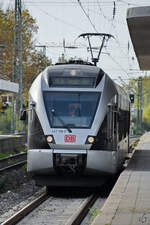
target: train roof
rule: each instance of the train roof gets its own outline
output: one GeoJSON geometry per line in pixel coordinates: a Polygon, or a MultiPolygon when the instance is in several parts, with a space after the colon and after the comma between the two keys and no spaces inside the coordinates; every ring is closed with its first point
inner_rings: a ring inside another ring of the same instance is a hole
{"type": "MultiPolygon", "coordinates": [[[[55,71],[60,71],[60,70],[62,71],[66,69],[73,69],[73,68],[77,69],[77,68],[81,70],[85,73],[93,73],[90,75],[97,73],[95,74],[99,73],[100,69],[101,71],[103,70],[98,67],[92,65],[94,64],[91,65],[87,64],[72,64],[74,63],[70,64],[66,63],[67,64],[57,64],[53,66],[48,67],[48,72],[55,71]]],[[[104,71],[103,72],[104,74],[104,71]]]]}

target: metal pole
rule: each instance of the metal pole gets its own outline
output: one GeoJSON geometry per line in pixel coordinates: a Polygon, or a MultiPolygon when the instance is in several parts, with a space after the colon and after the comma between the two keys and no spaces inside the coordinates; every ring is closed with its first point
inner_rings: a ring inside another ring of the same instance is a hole
{"type": "MultiPolygon", "coordinates": [[[[18,51],[19,65],[19,104],[20,102],[19,107],[20,111],[19,114],[23,108],[22,97],[22,19],[21,0],[19,0],[18,10],[19,12],[19,47],[18,51]]],[[[23,124],[21,120],[20,122],[20,130],[22,133],[23,129],[23,124]]]]}
{"type": "MultiPolygon", "coordinates": [[[[14,54],[13,58],[14,56],[13,67],[13,74],[12,81],[15,82],[17,81],[17,71],[16,62],[17,52],[16,54],[17,48],[17,36],[16,38],[17,30],[17,21],[16,23],[17,19],[17,1],[15,0],[15,8],[14,23],[15,21],[14,28],[14,54]]],[[[11,119],[11,133],[14,133],[15,129],[15,94],[13,94],[12,99],[11,116],[12,114],[11,119]]]]}
{"type": "Polygon", "coordinates": [[[143,103],[142,94],[142,77],[139,77],[138,82],[138,88],[137,103],[137,131],[142,131],[142,101],[143,103]]]}
{"type": "MultiPolygon", "coordinates": [[[[17,127],[16,126],[16,122],[15,115],[17,110],[16,109],[17,105],[19,105],[19,112],[22,108],[22,24],[21,5],[21,0],[15,0],[15,14],[14,18],[15,22],[14,29],[14,58],[13,77],[13,81],[16,82],[18,81],[19,83],[19,104],[16,104],[17,99],[17,95],[14,94],[12,100],[12,108],[11,127],[11,131],[13,134],[15,130],[19,128],[17,127]]],[[[22,126],[20,123],[20,128],[22,131],[22,126]]],[[[16,117],[19,118],[19,115],[16,117]]]]}
{"type": "Polygon", "coordinates": [[[139,100],[140,105],[139,110],[140,115],[139,113],[140,122],[139,120],[140,124],[140,129],[142,132],[142,107],[143,103],[142,90],[143,89],[142,84],[142,79],[140,76],[140,87],[139,100]]]}

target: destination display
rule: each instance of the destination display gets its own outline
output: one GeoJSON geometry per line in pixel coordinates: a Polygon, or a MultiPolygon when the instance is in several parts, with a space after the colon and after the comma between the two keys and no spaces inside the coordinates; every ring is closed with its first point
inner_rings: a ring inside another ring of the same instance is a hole
{"type": "Polygon", "coordinates": [[[75,86],[79,87],[77,86],[89,87],[93,87],[95,82],[95,77],[51,77],[50,87],[51,86],[56,86],[54,87],[58,86],[56,87],[61,86],[75,86]]]}

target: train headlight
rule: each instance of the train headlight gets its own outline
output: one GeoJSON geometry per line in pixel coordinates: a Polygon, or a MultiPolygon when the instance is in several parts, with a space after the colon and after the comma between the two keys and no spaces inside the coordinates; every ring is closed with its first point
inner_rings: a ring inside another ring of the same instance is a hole
{"type": "Polygon", "coordinates": [[[94,143],[94,137],[90,136],[88,137],[88,141],[90,144],[94,143]]]}
{"type": "Polygon", "coordinates": [[[51,135],[47,136],[47,142],[49,143],[53,143],[53,136],[49,136],[51,135]]]}

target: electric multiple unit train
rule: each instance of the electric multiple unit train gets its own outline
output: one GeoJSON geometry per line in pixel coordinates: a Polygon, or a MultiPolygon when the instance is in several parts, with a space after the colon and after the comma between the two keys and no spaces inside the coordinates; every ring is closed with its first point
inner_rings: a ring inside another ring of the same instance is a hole
{"type": "Polygon", "coordinates": [[[103,70],[91,64],[81,63],[79,64],[74,62],[47,67],[35,80],[32,85],[29,92],[29,113],[28,136],[28,158],[27,169],[32,175],[38,185],[55,186],[80,186],[84,185],[89,186],[99,186],[102,175],[113,175],[121,168],[126,156],[128,152],[129,140],[130,102],[128,96],[123,89],[118,86],[103,70]]]}

